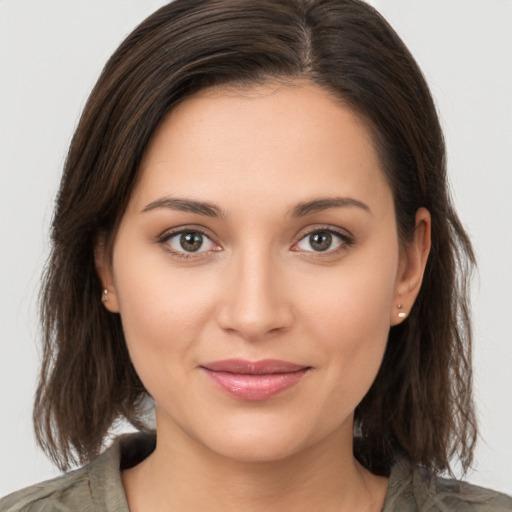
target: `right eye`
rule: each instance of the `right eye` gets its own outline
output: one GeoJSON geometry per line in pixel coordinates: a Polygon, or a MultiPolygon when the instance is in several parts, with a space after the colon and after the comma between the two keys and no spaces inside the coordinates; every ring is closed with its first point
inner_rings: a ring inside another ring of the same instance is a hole
{"type": "Polygon", "coordinates": [[[218,246],[205,234],[197,230],[183,230],[178,232],[172,233],[166,236],[160,242],[167,245],[170,251],[177,254],[185,256],[192,253],[202,253],[213,250],[218,246]]]}

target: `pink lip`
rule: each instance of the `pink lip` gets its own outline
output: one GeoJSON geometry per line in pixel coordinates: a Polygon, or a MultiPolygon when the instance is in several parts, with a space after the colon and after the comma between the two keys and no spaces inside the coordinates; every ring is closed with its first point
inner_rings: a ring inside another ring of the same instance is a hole
{"type": "Polygon", "coordinates": [[[231,395],[246,400],[264,400],[275,396],[298,383],[310,368],[284,361],[274,360],[265,360],[253,362],[237,359],[226,360],[208,363],[201,366],[206,375],[219,387],[231,395]]]}

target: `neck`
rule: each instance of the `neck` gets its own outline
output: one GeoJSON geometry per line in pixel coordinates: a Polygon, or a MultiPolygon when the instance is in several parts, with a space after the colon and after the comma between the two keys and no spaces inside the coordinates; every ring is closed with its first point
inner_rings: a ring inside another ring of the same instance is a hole
{"type": "Polygon", "coordinates": [[[213,452],[193,439],[184,436],[182,431],[177,428],[161,428],[157,427],[157,445],[155,451],[139,465],[123,473],[123,479],[131,512],[175,510],[203,510],[228,512],[236,510],[269,512],[287,510],[301,511],[320,510],[326,511],[381,510],[387,486],[387,479],[381,479],[372,475],[359,465],[352,455],[352,431],[335,432],[318,443],[288,457],[270,461],[246,461],[225,457],[213,452]]]}

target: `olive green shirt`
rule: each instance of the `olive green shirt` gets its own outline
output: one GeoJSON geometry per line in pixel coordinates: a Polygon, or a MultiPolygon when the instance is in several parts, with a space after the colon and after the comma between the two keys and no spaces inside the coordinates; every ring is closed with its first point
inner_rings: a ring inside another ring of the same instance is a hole
{"type": "MultiPolygon", "coordinates": [[[[121,471],[137,464],[151,453],[155,446],[155,437],[145,434],[133,434],[122,437],[100,456],[86,466],[53,479],[13,493],[0,500],[0,512],[69,512],[73,511],[94,512],[104,511],[115,512],[129,512],[121,478],[121,471]]],[[[402,460],[393,466],[390,476],[389,487],[382,512],[512,512],[512,498],[505,495],[460,481],[435,477],[421,469],[411,467],[408,462],[402,460]]]]}

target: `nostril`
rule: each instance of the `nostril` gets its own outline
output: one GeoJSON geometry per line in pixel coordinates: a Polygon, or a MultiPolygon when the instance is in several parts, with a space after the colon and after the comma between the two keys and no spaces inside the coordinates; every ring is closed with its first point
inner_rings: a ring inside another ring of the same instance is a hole
{"type": "Polygon", "coordinates": [[[279,334],[288,329],[293,324],[293,318],[290,299],[286,294],[286,287],[282,281],[282,275],[278,275],[276,262],[272,261],[264,251],[247,249],[239,252],[237,258],[231,261],[230,273],[224,284],[223,297],[218,310],[218,322],[220,327],[231,334],[236,334],[245,339],[253,341],[279,334]]]}
{"type": "Polygon", "coordinates": [[[264,314],[244,314],[239,310],[224,310],[219,316],[219,324],[222,329],[230,334],[238,335],[248,340],[254,341],[271,336],[277,335],[289,329],[291,322],[291,315],[282,310],[278,312],[277,307],[269,310],[264,314]]]}

